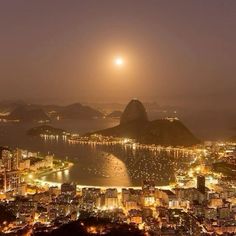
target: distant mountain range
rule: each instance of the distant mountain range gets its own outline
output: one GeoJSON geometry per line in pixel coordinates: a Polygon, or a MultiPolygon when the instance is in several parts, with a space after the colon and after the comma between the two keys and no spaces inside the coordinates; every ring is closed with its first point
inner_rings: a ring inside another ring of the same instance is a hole
{"type": "Polygon", "coordinates": [[[126,107],[121,117],[119,125],[114,127],[103,130],[98,131],[93,133],[101,134],[105,136],[125,137],[134,139],[138,142],[146,144],[157,144],[167,146],[189,146],[197,144],[200,142],[188,129],[182,122],[175,118],[164,119],[160,119],[152,121],[148,121],[147,114],[143,105],[139,100],[133,99],[126,107]]]}
{"type": "MultiPolygon", "coordinates": [[[[235,135],[235,129],[236,113],[235,109],[231,109],[227,110],[223,109],[217,109],[213,110],[204,108],[200,109],[193,107],[160,106],[158,103],[144,103],[146,111],[147,111],[149,120],[160,120],[166,117],[172,117],[177,116],[195,134],[203,140],[229,140],[229,137],[235,135]]],[[[14,119],[12,120],[22,119],[19,121],[39,121],[43,119],[48,119],[52,120],[59,119],[93,119],[97,117],[105,116],[109,118],[119,119],[122,113],[124,105],[119,103],[111,103],[107,104],[101,103],[89,103],[85,106],[78,103],[66,106],[56,105],[29,104],[20,100],[16,100],[12,101],[0,101],[0,121],[14,119]],[[22,106],[26,108],[26,111],[19,111],[19,107],[23,107],[22,106]],[[32,113],[36,113],[32,117],[32,113]]]]}
{"type": "Polygon", "coordinates": [[[16,108],[19,106],[23,106],[21,105],[25,106],[27,104],[25,103],[24,102],[20,100],[14,101],[7,100],[5,101],[0,101],[0,113],[5,114],[3,113],[8,114],[11,112],[16,108]]]}
{"type": "Polygon", "coordinates": [[[50,119],[43,110],[44,109],[36,108],[31,108],[30,106],[26,106],[20,105],[21,106],[17,106],[6,118],[10,120],[28,121],[43,121],[50,120],[50,119]]]}
{"type": "Polygon", "coordinates": [[[45,121],[53,119],[90,119],[99,118],[103,117],[103,113],[99,111],[88,106],[81,105],[80,103],[75,103],[67,106],[49,105],[28,104],[21,102],[17,103],[5,102],[1,102],[0,107],[1,117],[7,120],[31,121],[45,121]]]}
{"type": "Polygon", "coordinates": [[[58,116],[62,118],[63,119],[86,119],[99,118],[103,117],[103,114],[101,112],[94,109],[88,106],[84,106],[79,103],[75,103],[68,106],[63,107],[58,113],[58,116]]]}

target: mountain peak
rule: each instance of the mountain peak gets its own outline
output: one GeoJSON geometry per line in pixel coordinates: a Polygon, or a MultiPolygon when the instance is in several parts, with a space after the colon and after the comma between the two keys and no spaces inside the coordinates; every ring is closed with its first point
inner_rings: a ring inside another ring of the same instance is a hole
{"type": "Polygon", "coordinates": [[[145,109],[143,105],[139,100],[135,98],[130,101],[126,107],[122,115],[120,120],[120,124],[124,124],[129,123],[135,121],[148,121],[147,114],[145,109]]]}
{"type": "Polygon", "coordinates": [[[114,127],[88,134],[88,135],[96,133],[106,136],[109,136],[135,139],[137,143],[148,144],[156,144],[166,146],[191,146],[199,143],[200,142],[182,122],[177,119],[169,119],[171,118],[152,120],[154,121],[148,121],[147,114],[143,105],[140,101],[136,99],[132,99],[128,104],[125,109],[120,120],[120,124],[114,127]]]}

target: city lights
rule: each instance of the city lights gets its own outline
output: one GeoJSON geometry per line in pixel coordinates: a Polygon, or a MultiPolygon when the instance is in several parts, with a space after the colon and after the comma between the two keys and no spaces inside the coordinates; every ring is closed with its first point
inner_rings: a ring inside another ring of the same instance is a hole
{"type": "Polygon", "coordinates": [[[0,60],[0,235],[36,236],[105,235],[133,236],[137,235],[174,236],[215,236],[219,235],[236,236],[236,91],[236,44],[235,15],[236,1],[125,1],[12,1],[2,0],[0,4],[1,21],[0,60]]]}

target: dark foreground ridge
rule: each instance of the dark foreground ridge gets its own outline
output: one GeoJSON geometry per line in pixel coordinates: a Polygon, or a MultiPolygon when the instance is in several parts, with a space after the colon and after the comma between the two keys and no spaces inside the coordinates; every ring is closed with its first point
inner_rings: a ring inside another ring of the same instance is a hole
{"type": "Polygon", "coordinates": [[[78,235],[82,236],[97,235],[118,236],[123,236],[127,235],[132,236],[140,236],[145,235],[144,233],[133,225],[129,225],[124,223],[120,224],[115,222],[111,222],[110,220],[105,218],[101,218],[89,217],[90,218],[76,220],[77,221],[66,224],[51,232],[45,233],[46,232],[42,233],[41,232],[35,233],[35,236],[66,236],[64,235],[73,236],[78,236],[78,235]]]}
{"type": "Polygon", "coordinates": [[[177,119],[160,119],[152,121],[148,121],[147,115],[144,107],[142,103],[136,99],[132,101],[127,105],[121,118],[120,124],[117,126],[103,130],[95,132],[96,134],[100,134],[106,136],[124,137],[134,139],[138,142],[145,144],[157,144],[165,146],[191,146],[199,143],[199,141],[183,123],[177,119]]]}

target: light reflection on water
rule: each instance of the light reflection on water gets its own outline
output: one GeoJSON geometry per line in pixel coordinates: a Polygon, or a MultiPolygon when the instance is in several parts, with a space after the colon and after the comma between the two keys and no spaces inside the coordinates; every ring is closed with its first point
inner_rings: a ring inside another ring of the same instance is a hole
{"type": "Polygon", "coordinates": [[[75,165],[70,169],[68,174],[57,177],[53,174],[48,175],[43,180],[55,182],[65,182],[67,181],[90,185],[123,186],[140,185],[143,179],[154,179],[158,185],[167,185],[175,181],[175,171],[187,168],[191,156],[178,155],[178,159],[175,154],[177,153],[165,151],[156,152],[158,151],[142,150],[131,147],[128,147],[120,145],[111,145],[105,146],[81,144],[70,144],[70,147],[78,148],[83,156],[72,159],[75,161],[75,165]]]}
{"type": "MultiPolygon", "coordinates": [[[[12,147],[18,147],[34,151],[39,151],[44,154],[51,153],[55,154],[56,157],[63,159],[67,157],[74,162],[74,166],[70,170],[66,170],[59,172],[55,172],[41,178],[44,180],[56,182],[75,182],[82,185],[107,186],[124,186],[139,185],[144,178],[154,178],[158,185],[165,185],[174,180],[174,172],[179,168],[184,168],[189,161],[188,157],[182,158],[178,165],[173,164],[173,154],[149,152],[150,151],[141,151],[134,148],[126,148],[118,146],[107,147],[83,145],[75,144],[77,145],[69,144],[60,138],[52,140],[44,140],[40,138],[33,138],[26,135],[26,132],[29,128],[37,126],[34,124],[13,125],[9,124],[10,125],[0,125],[0,145],[8,145],[12,147]]],[[[53,126],[69,130],[68,127],[75,132],[81,128],[85,132],[91,131],[91,127],[95,130],[115,125],[112,123],[107,124],[89,123],[86,126],[82,123],[78,122],[74,124],[56,125],[52,124],[53,126]],[[83,128],[87,126],[87,131],[83,128]]],[[[105,122],[103,121],[95,121],[98,122],[105,122]]]]}
{"type": "Polygon", "coordinates": [[[79,161],[75,162],[74,166],[67,170],[62,171],[56,176],[54,172],[46,176],[42,177],[42,180],[54,182],[73,182],[78,184],[87,185],[125,186],[130,186],[131,182],[126,166],[122,161],[112,154],[102,152],[98,152],[95,156],[90,156],[90,163],[79,161]]]}

